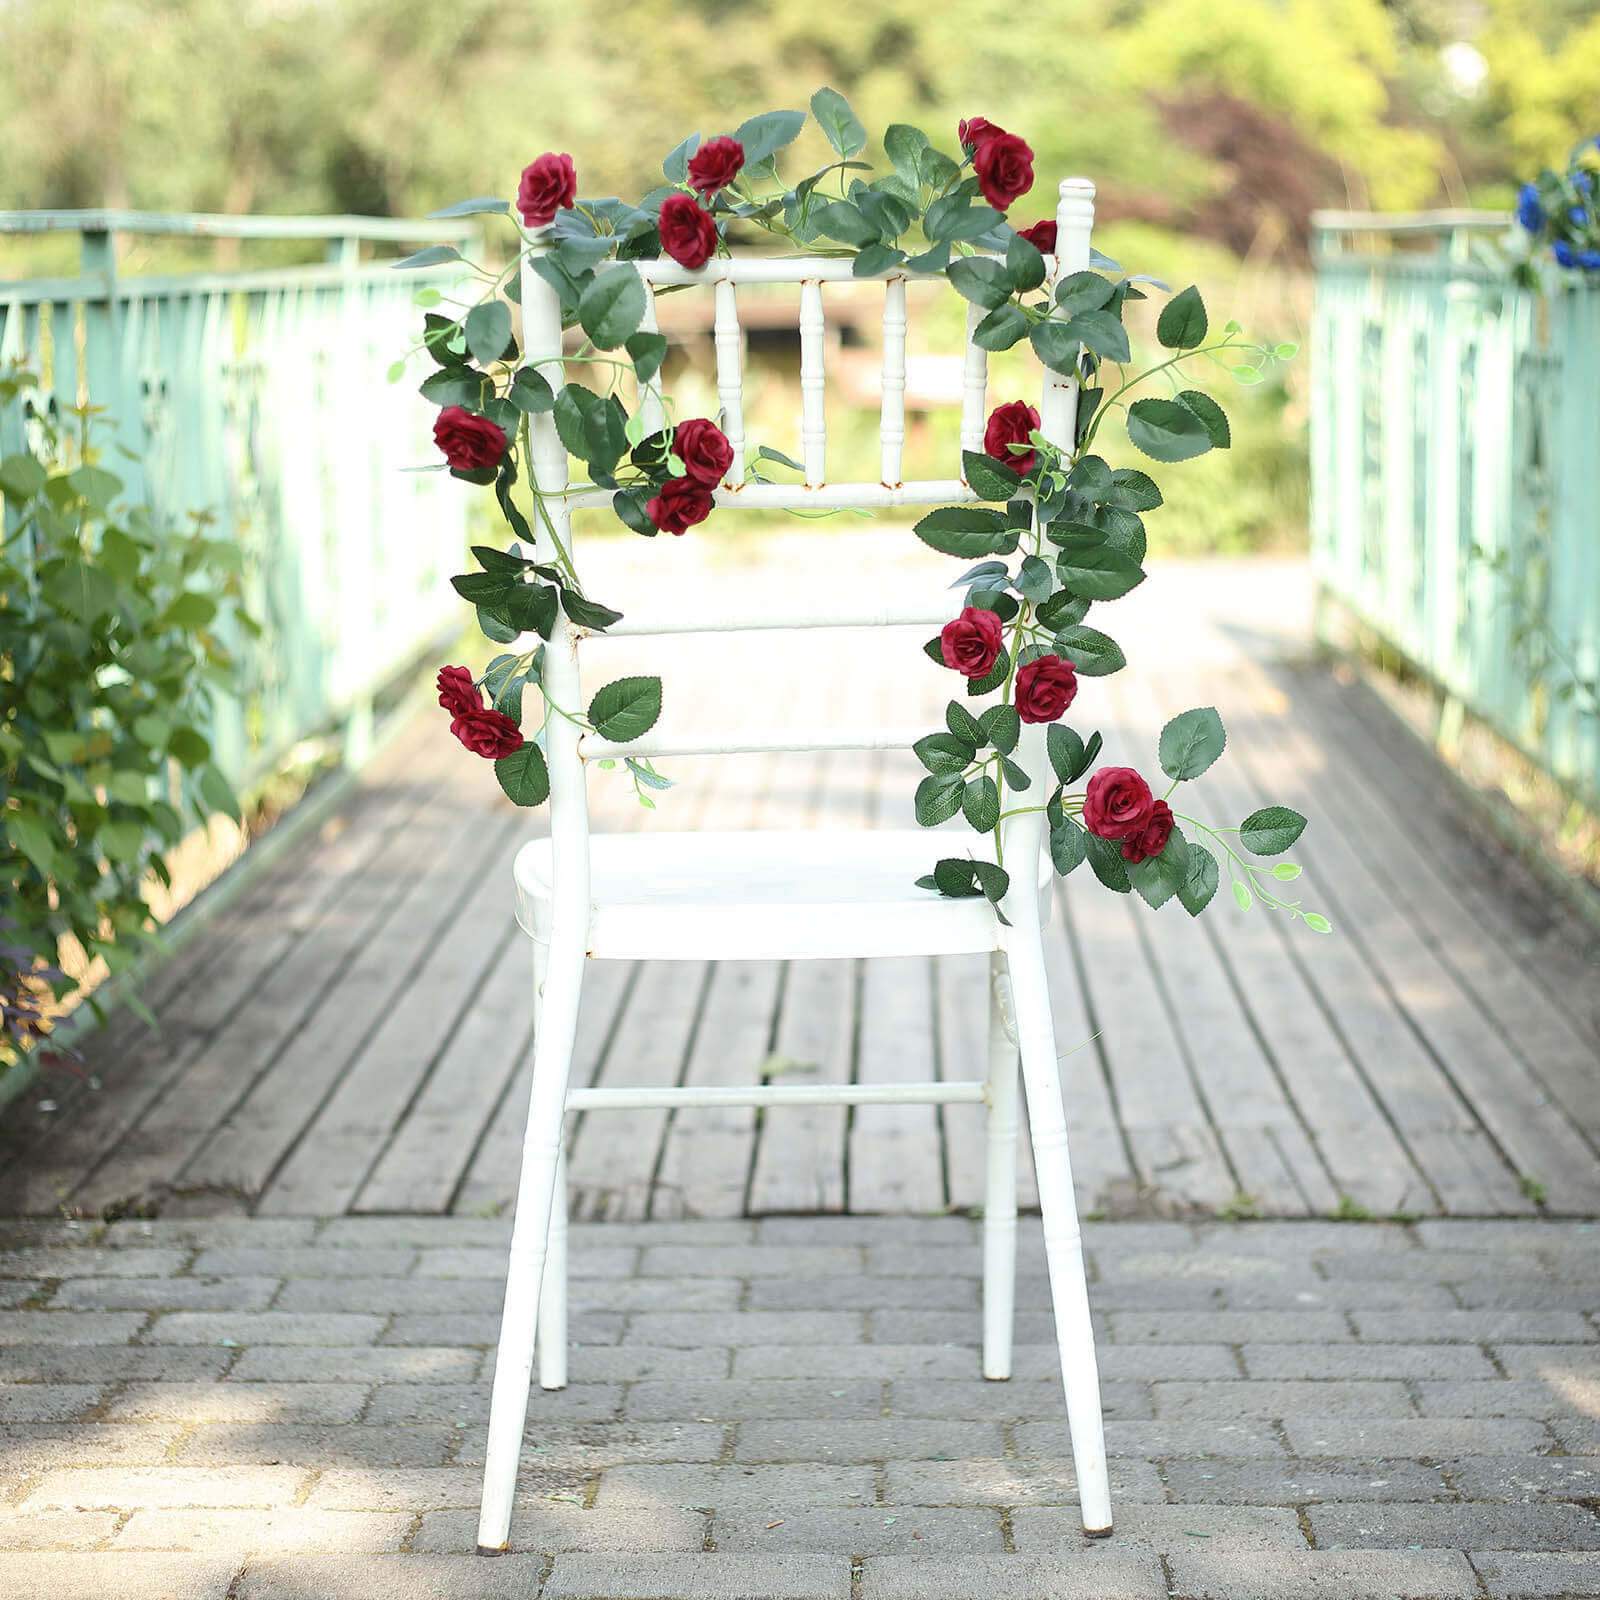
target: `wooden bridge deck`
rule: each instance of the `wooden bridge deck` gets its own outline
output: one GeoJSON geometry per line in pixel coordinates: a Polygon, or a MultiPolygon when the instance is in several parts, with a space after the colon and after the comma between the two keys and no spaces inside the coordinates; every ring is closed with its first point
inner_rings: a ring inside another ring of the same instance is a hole
{"type": "MultiPolygon", "coordinates": [[[[1061,892],[1049,939],[1081,1206],[1106,1215],[1600,1214],[1600,968],[1583,932],[1545,901],[1523,868],[1474,830],[1442,776],[1368,691],[1304,657],[1308,578],[1297,563],[1165,567],[1108,616],[1134,662],[1128,673],[1082,685],[1079,726],[1104,728],[1108,758],[1153,767],[1154,734],[1168,713],[1215,702],[1230,727],[1230,753],[1197,787],[1192,808],[1226,823],[1271,798],[1314,817],[1300,847],[1306,897],[1335,920],[1331,939],[1222,904],[1198,922],[1102,891],[1085,872],[1061,892]]],[[[159,1030],[124,1015],[88,1042],[79,1068],[53,1072],[0,1122],[0,1213],[498,1213],[512,1196],[529,1057],[526,944],[509,919],[508,859],[534,822],[502,801],[491,778],[426,715],[385,750],[346,812],[275,865],[183,948],[151,986],[159,1030]]],[[[575,1076],[597,1083],[744,1081],[765,1070],[801,1081],[972,1076],[983,1046],[984,962],[970,958],[873,962],[593,964],[575,1076]]],[[[612,1112],[576,1123],[570,1157],[577,1212],[592,1217],[945,1210],[980,1201],[981,1122],[977,1107],[612,1112]]],[[[937,712],[949,687],[906,633],[605,643],[599,670],[661,670],[674,716],[814,724],[868,710],[896,723],[937,712]],[[782,691],[764,699],[757,664],[788,675],[782,691]]],[[[846,819],[867,826],[908,818],[915,763],[899,755],[678,760],[658,825],[793,826],[846,819]]],[[[952,576],[902,535],[842,533],[808,577],[780,540],[753,557],[690,538],[655,549],[685,607],[756,595],[952,576]]],[[[626,606],[631,542],[596,546],[594,591],[626,606]]],[[[650,826],[618,776],[593,781],[600,826],[650,826]]]]}

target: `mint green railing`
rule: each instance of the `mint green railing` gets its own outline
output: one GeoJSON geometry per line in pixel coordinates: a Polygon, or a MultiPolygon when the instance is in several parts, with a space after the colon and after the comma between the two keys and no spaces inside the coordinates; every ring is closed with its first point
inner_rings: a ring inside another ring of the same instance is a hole
{"type": "Polygon", "coordinates": [[[1600,797],[1600,569],[1600,284],[1571,275],[1538,294],[1516,286],[1492,246],[1510,219],[1494,213],[1439,213],[1411,218],[1318,214],[1312,420],[1312,550],[1320,588],[1397,650],[1446,693],[1591,802],[1600,797]]]}
{"type": "MultiPolygon", "coordinates": [[[[78,233],[81,268],[77,276],[0,282],[0,367],[23,360],[41,375],[61,411],[85,399],[106,409],[115,444],[103,462],[125,480],[128,492],[176,521],[203,509],[244,552],[248,607],[263,626],[261,637],[232,639],[239,670],[230,693],[219,698],[214,744],[217,763],[241,786],[275,767],[292,747],[310,735],[340,735],[348,760],[359,761],[370,738],[374,701],[459,621],[447,579],[464,547],[466,498],[444,474],[405,470],[437,462],[428,429],[433,414],[410,386],[386,384],[387,367],[414,341],[418,316],[411,299],[427,273],[393,273],[387,262],[364,259],[363,248],[468,239],[471,224],[344,217],[268,218],[76,211],[0,213],[0,235],[78,233]],[[299,266],[127,278],[118,274],[119,236],[323,242],[324,261],[299,266]]],[[[0,407],[0,457],[21,447],[27,419],[0,407]]]]}

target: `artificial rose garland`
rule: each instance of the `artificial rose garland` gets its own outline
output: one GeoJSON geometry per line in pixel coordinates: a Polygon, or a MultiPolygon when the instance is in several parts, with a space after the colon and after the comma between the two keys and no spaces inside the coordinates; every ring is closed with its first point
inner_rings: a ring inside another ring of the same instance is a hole
{"type": "Polygon", "coordinates": [[[537,229],[548,226],[560,210],[572,207],[576,198],[576,173],[570,154],[546,152],[526,167],[521,176],[517,200],[518,209],[526,226],[537,229]]]}
{"type": "Polygon", "coordinates": [[[993,669],[1002,645],[1004,629],[1002,619],[995,611],[969,605],[941,631],[940,644],[944,664],[970,678],[984,678],[993,669]]]}
{"type": "Polygon", "coordinates": [[[673,194],[663,202],[658,220],[659,237],[662,249],[682,266],[695,271],[704,266],[716,249],[718,238],[715,224],[710,214],[691,195],[673,194]]]}
{"type": "Polygon", "coordinates": [[[687,165],[687,180],[691,188],[703,195],[708,195],[731,184],[743,168],[745,157],[744,147],[738,140],[725,136],[710,139],[698,149],[687,165]]]}
{"type": "Polygon", "coordinates": [[[508,441],[504,430],[488,418],[471,413],[459,406],[449,406],[442,410],[434,425],[435,442],[451,468],[462,471],[488,470],[496,467],[505,455],[508,441]]]}
{"type": "Polygon", "coordinates": [[[1033,471],[1037,457],[1033,448],[1017,452],[1008,448],[1011,444],[1026,445],[1040,424],[1040,414],[1035,408],[1020,400],[998,405],[988,416],[984,437],[984,452],[1023,477],[1033,471]]]}
{"type": "MultiPolygon", "coordinates": [[[[659,381],[667,340],[644,324],[649,301],[630,262],[662,255],[698,272],[740,227],[767,230],[796,250],[853,255],[856,277],[941,276],[982,311],[970,337],[983,350],[1004,351],[1027,337],[1040,361],[1083,391],[1075,438],[1058,444],[1041,433],[1039,409],[1018,398],[993,407],[978,450],[962,452],[967,502],[930,511],[913,530],[930,547],[970,562],[961,612],[924,649],[965,682],[967,697],[997,696],[978,716],[952,699],[944,728],[914,746],[927,772],[913,800],[917,821],[932,826],[959,814],[993,841],[993,860],[946,857],[922,883],[944,895],[1006,900],[1011,880],[1003,859],[1009,817],[1043,812],[1053,864],[1065,875],[1087,860],[1101,884],[1159,906],[1172,897],[1196,915],[1213,899],[1225,861],[1235,901],[1279,907],[1321,932],[1327,920],[1275,895],[1300,869],[1282,861],[1269,872],[1240,854],[1276,855],[1296,840],[1306,819],[1284,807],[1267,807],[1224,831],[1171,808],[1132,767],[1102,767],[1078,790],[1102,746],[1098,732],[1084,740],[1064,719],[1092,696],[1084,683],[1125,665],[1120,646],[1084,618],[1141,583],[1147,540],[1142,517],[1163,499],[1143,470],[1113,467],[1095,451],[1097,432],[1114,415],[1143,456],[1172,463],[1230,444],[1225,415],[1209,395],[1172,384],[1169,397],[1124,397],[1156,372],[1175,375],[1192,356],[1230,352],[1227,363],[1252,380],[1282,352],[1245,342],[1233,323],[1215,339],[1197,289],[1174,295],[1155,321],[1162,360],[1132,374],[1124,308],[1147,292],[1099,255],[1078,271],[1052,217],[1016,229],[1002,216],[1033,184],[1033,152],[1025,140],[980,115],[959,122],[959,160],[904,124],[884,136],[894,173],[862,178],[865,134],[842,96],[824,88],[811,107],[838,160],[789,189],[776,177],[778,153],[801,131],[803,113],[769,112],[704,143],[686,139],[662,163],[667,184],[639,204],[578,198],[572,157],[547,151],[524,169],[515,202],[535,269],[559,301],[563,326],[584,336],[575,353],[522,358],[512,313],[496,288],[461,318],[430,314],[423,342],[437,367],[421,389],[441,409],[434,434],[446,464],[467,481],[490,484],[515,540],[506,550],[474,547],[480,569],[451,579],[490,638],[510,645],[532,631],[549,640],[559,623],[599,633],[620,616],[586,596],[534,470],[529,420],[553,412],[555,432],[634,532],[682,534],[706,519],[734,468],[734,449],[714,418],[695,417],[645,430],[614,385],[614,368],[630,364],[657,417],[675,415],[659,381]],[[566,365],[594,361],[604,392],[565,377],[566,365]],[[1040,257],[1068,252],[1059,294],[1040,257]]],[[[525,742],[512,711],[540,681],[540,649],[497,655],[478,684],[464,667],[441,668],[438,697],[464,747],[496,762],[496,776],[517,804],[539,804],[550,789],[539,739],[525,742]]],[[[604,686],[587,707],[548,707],[617,743],[637,737],[660,715],[661,681],[635,677],[604,686]]],[[[1199,776],[1222,752],[1227,735],[1214,708],[1196,707],[1163,727],[1157,754],[1174,788],[1199,776]]],[[[762,446],[742,466],[743,481],[763,481],[767,463],[797,464],[762,446]]],[[[646,760],[622,759],[639,792],[667,786],[646,760]]],[[[498,202],[469,201],[451,212],[506,211],[498,202]]],[[[437,262],[437,246],[401,266],[437,262]]]]}

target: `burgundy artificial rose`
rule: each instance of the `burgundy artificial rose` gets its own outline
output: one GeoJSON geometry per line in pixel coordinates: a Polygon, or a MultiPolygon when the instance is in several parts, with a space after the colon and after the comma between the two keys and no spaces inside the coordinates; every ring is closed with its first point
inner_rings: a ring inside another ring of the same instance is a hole
{"type": "Polygon", "coordinates": [[[658,225],[662,247],[671,258],[691,271],[704,266],[714,252],[717,242],[716,228],[711,216],[691,196],[679,193],[667,197],[661,208],[658,225]]]}
{"type": "Polygon", "coordinates": [[[552,222],[558,210],[572,206],[576,198],[575,167],[569,154],[546,152],[523,170],[516,203],[525,225],[531,228],[544,228],[552,222]]]}
{"type": "Polygon", "coordinates": [[[961,119],[958,125],[958,139],[963,148],[976,148],[989,138],[1006,131],[982,116],[968,119],[961,119]]]}
{"type": "Polygon", "coordinates": [[[670,478],[647,503],[646,513],[650,521],[661,531],[679,535],[708,517],[713,507],[712,488],[690,477],[670,478]]]}
{"type": "Polygon", "coordinates": [[[1029,227],[1018,230],[1020,236],[1028,241],[1043,254],[1053,254],[1056,248],[1057,236],[1057,223],[1050,219],[1042,219],[1029,227]]]}
{"type": "Polygon", "coordinates": [[[1082,817],[1084,828],[1102,838],[1117,840],[1141,833],[1150,821],[1156,803],[1147,783],[1135,769],[1123,767],[1105,767],[1096,772],[1087,785],[1082,817]]]}
{"type": "Polygon", "coordinates": [[[1129,863],[1137,863],[1148,857],[1159,856],[1165,849],[1174,825],[1173,813],[1164,800],[1154,800],[1147,820],[1141,827],[1128,833],[1122,841],[1121,854],[1129,863]]]}
{"type": "Polygon", "coordinates": [[[995,131],[988,134],[978,143],[974,157],[974,168],[982,193],[991,205],[1002,211],[1031,188],[1034,180],[1032,149],[1017,135],[995,131]]]}
{"type": "Polygon", "coordinates": [[[696,418],[681,422],[674,431],[672,449],[683,463],[688,478],[713,489],[721,481],[733,463],[733,449],[722,430],[708,419],[696,418]]]}
{"type": "Polygon", "coordinates": [[[945,665],[972,679],[985,677],[993,668],[1002,646],[1003,621],[995,611],[967,605],[958,617],[945,625],[940,636],[941,652],[945,665]]]}
{"type": "Polygon", "coordinates": [[[743,167],[745,156],[744,146],[733,137],[721,136],[710,140],[698,148],[686,167],[689,186],[701,194],[711,194],[731,183],[743,167]]]}
{"type": "Polygon", "coordinates": [[[1006,447],[1012,443],[1027,444],[1030,433],[1038,429],[1041,415],[1035,408],[1022,401],[1014,401],[997,406],[989,415],[984,436],[984,452],[1023,477],[1034,468],[1037,452],[1031,447],[1021,453],[1014,453],[1006,447]]]}
{"type": "Polygon", "coordinates": [[[442,408],[434,427],[435,442],[451,467],[463,471],[489,469],[497,466],[506,452],[507,436],[493,421],[457,406],[442,408]]]}
{"type": "Polygon", "coordinates": [[[1077,691],[1077,678],[1074,663],[1054,654],[1046,654],[1022,666],[1017,673],[1014,701],[1020,719],[1027,723],[1046,723],[1055,721],[1071,706],[1077,691]]]}
{"type": "Polygon", "coordinates": [[[472,753],[491,760],[503,758],[520,749],[525,742],[518,724],[501,712],[481,706],[475,710],[467,710],[453,717],[450,727],[452,734],[472,753]]]}
{"type": "Polygon", "coordinates": [[[440,705],[454,716],[482,709],[481,695],[468,668],[455,666],[445,666],[440,669],[437,678],[440,705]]]}

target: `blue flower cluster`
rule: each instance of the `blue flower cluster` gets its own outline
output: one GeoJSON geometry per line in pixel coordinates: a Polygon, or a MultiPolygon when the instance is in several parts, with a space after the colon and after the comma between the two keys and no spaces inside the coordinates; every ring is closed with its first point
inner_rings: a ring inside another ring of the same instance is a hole
{"type": "Polygon", "coordinates": [[[1600,134],[1579,145],[1572,153],[1565,171],[1546,170],[1537,180],[1524,184],[1518,194],[1516,221],[1542,247],[1547,245],[1551,258],[1562,268],[1600,272],[1600,209],[1596,197],[1596,175],[1600,168],[1594,153],[1600,150],[1600,134]]]}

